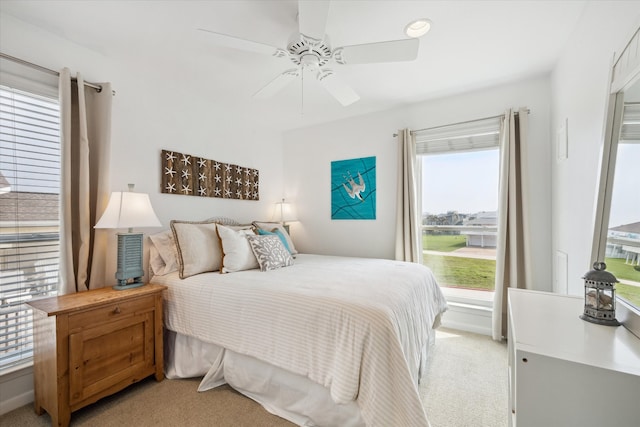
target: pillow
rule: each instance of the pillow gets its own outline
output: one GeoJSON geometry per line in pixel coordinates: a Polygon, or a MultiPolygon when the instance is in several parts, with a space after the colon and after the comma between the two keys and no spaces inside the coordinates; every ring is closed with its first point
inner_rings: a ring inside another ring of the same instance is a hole
{"type": "Polygon", "coordinates": [[[263,229],[268,231],[275,232],[278,230],[287,242],[287,248],[292,255],[296,255],[298,252],[295,248],[294,244],[285,228],[284,228],[282,224],[278,223],[270,222],[260,222],[254,221],[252,224],[259,229],[263,229]]]}
{"type": "Polygon", "coordinates": [[[149,264],[152,274],[156,276],[164,275],[165,264],[158,251],[152,243],[149,248],[149,264]]]}
{"type": "Polygon", "coordinates": [[[259,268],[259,265],[247,239],[248,235],[255,235],[250,227],[229,227],[218,224],[217,231],[221,241],[223,254],[221,273],[227,273],[259,268]]]}
{"type": "Polygon", "coordinates": [[[222,254],[220,241],[216,229],[217,223],[208,221],[200,222],[193,222],[172,220],[170,224],[176,244],[180,278],[183,279],[200,273],[220,270],[222,262],[222,254]]]}
{"type": "Polygon", "coordinates": [[[172,230],[166,230],[149,236],[153,246],[150,249],[150,264],[155,275],[164,275],[178,270],[178,263],[176,250],[176,246],[172,230]],[[155,248],[160,259],[159,260],[151,250],[151,249],[155,248]]]}
{"type": "Polygon", "coordinates": [[[280,238],[275,235],[255,235],[246,237],[259,264],[261,272],[273,270],[283,267],[289,266],[293,264],[293,259],[289,251],[285,248],[280,239],[280,238]]]}
{"type": "Polygon", "coordinates": [[[279,229],[274,229],[274,233],[260,228],[257,228],[258,234],[261,235],[275,235],[280,238],[281,241],[286,249],[290,252],[290,249],[287,242],[286,238],[282,232],[281,233],[279,229]]]}

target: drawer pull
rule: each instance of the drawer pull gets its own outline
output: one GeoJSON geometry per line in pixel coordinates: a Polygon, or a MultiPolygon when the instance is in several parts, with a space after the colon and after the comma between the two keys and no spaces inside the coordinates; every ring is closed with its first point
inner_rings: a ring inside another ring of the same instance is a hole
{"type": "Polygon", "coordinates": [[[118,307],[120,306],[116,306],[116,307],[113,311],[114,314],[120,314],[121,312],[120,308],[118,307]]]}

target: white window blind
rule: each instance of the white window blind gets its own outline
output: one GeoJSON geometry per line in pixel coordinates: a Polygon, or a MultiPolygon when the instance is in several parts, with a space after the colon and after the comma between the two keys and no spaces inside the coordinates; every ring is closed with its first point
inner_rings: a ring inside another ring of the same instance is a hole
{"type": "Polygon", "coordinates": [[[495,117],[442,126],[416,131],[413,132],[416,139],[416,154],[420,155],[429,154],[435,154],[456,151],[472,151],[490,149],[499,147],[499,138],[502,116],[495,117]]]}
{"type": "Polygon", "coordinates": [[[57,99],[0,85],[0,370],[24,361],[32,356],[32,321],[31,310],[25,303],[33,299],[57,294],[59,254],[59,199],[60,177],[60,123],[59,104],[57,99]]]}
{"type": "Polygon", "coordinates": [[[624,106],[623,121],[619,141],[626,143],[640,143],[640,103],[626,103],[624,106]]]}

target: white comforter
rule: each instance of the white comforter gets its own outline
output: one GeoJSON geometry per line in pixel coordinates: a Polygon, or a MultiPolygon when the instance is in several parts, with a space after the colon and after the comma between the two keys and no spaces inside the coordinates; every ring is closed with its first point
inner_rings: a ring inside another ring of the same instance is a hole
{"type": "Polygon", "coordinates": [[[168,329],[222,346],[238,353],[249,355],[308,378],[328,388],[335,402],[340,403],[356,400],[367,426],[429,426],[419,395],[417,384],[429,329],[438,326],[439,317],[446,309],[446,302],[430,270],[423,265],[395,261],[300,254],[292,266],[268,272],[251,270],[227,274],[207,273],[180,280],[176,273],[154,278],[153,282],[170,286],[165,293],[165,324],[168,329]]]}

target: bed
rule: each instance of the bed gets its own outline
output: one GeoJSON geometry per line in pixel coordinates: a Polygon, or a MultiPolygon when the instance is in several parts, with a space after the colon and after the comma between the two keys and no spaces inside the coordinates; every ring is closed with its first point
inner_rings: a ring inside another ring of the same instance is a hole
{"type": "MultiPolygon", "coordinates": [[[[380,426],[429,426],[419,395],[418,384],[427,364],[436,328],[446,308],[446,302],[430,270],[423,265],[387,260],[299,254],[286,265],[263,271],[261,262],[254,268],[243,248],[245,261],[224,263],[233,250],[254,240],[255,226],[251,232],[238,226],[231,234],[227,228],[219,225],[207,226],[234,236],[234,244],[219,233],[222,260],[217,270],[184,275],[184,268],[168,272],[155,267],[152,282],[165,285],[165,372],[168,378],[203,377],[198,390],[204,391],[226,383],[261,404],[269,411],[299,425],[380,426]]],[[[289,253],[295,248],[287,236],[261,236],[279,246],[289,253]]],[[[182,224],[172,224],[178,263],[186,268],[187,261],[180,262],[180,240],[186,237],[177,232],[182,224]]],[[[209,257],[210,253],[190,248],[192,252],[209,257]]],[[[161,244],[153,244],[152,258],[161,244]]],[[[189,245],[198,240],[190,235],[189,245]]]]}

